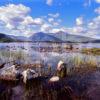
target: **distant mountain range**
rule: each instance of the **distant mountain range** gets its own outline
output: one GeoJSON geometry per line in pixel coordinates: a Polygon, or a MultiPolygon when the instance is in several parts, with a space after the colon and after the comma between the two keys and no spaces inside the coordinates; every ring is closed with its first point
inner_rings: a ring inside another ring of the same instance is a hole
{"type": "Polygon", "coordinates": [[[8,35],[1,33],[0,34],[0,42],[22,42],[25,41],[23,42],[28,41],[30,40],[26,37],[22,36],[18,36],[8,35]]]}
{"type": "MultiPolygon", "coordinates": [[[[94,38],[86,37],[85,36],[80,36],[80,35],[72,35],[72,34],[69,34],[61,31],[56,33],[53,33],[51,35],[52,35],[63,41],[63,42],[92,42],[96,40],[98,41],[97,39],[94,38]]],[[[100,41],[100,40],[99,40],[100,41]]]]}
{"type": "Polygon", "coordinates": [[[61,32],[53,33],[47,33],[39,32],[34,34],[28,38],[23,36],[18,36],[8,35],[0,33],[0,42],[64,42],[73,43],[71,42],[86,43],[91,42],[96,43],[100,43],[100,39],[98,39],[82,36],[78,35],[74,35],[70,34],[60,31],[61,32]]]}
{"type": "Polygon", "coordinates": [[[10,36],[0,33],[0,42],[12,42],[16,40],[13,40],[10,36]]]}
{"type": "Polygon", "coordinates": [[[46,34],[48,33],[38,32],[40,33],[36,33],[31,36],[30,39],[32,42],[45,42],[43,41],[48,42],[62,42],[62,40],[58,38],[53,36],[54,35],[46,34]]]}
{"type": "Polygon", "coordinates": [[[99,42],[100,44],[100,39],[97,39],[83,36],[78,35],[74,35],[70,34],[60,31],[61,32],[53,33],[45,33],[41,32],[33,34],[30,38],[31,41],[36,42],[66,42],[70,43],[75,42],[82,43],[95,42],[99,42]]]}

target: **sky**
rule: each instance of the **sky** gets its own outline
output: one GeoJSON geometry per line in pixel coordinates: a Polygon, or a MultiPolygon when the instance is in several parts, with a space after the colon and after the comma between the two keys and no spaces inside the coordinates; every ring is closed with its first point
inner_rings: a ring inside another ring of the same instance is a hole
{"type": "Polygon", "coordinates": [[[50,33],[65,32],[70,34],[88,36],[88,37],[99,38],[100,40],[100,0],[0,0],[0,33],[5,33],[5,34],[21,36],[26,36],[28,37],[35,33],[40,32],[50,33]]]}

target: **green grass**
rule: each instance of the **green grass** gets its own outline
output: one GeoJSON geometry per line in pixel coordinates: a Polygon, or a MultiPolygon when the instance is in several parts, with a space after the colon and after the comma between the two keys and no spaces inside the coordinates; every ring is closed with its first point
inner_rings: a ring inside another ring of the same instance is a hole
{"type": "Polygon", "coordinates": [[[25,52],[21,51],[13,51],[1,50],[0,53],[0,59],[6,61],[7,59],[7,62],[11,61],[24,60],[27,58],[27,54],[25,52]]]}
{"type": "Polygon", "coordinates": [[[83,53],[89,54],[100,55],[100,48],[83,48],[82,50],[82,54],[83,53]]]}

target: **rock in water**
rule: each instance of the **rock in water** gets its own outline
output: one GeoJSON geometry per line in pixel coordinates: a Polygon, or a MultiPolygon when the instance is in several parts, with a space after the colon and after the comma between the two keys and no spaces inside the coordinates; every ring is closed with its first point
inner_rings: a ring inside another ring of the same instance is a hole
{"type": "Polygon", "coordinates": [[[39,76],[38,73],[37,74],[34,70],[30,69],[28,69],[22,72],[23,79],[23,82],[26,83],[28,79],[29,80],[33,78],[37,78],[39,76]]]}
{"type": "Polygon", "coordinates": [[[59,61],[57,67],[57,77],[58,75],[61,79],[62,78],[66,77],[67,73],[66,63],[62,62],[64,61],[59,61]]]}
{"type": "Polygon", "coordinates": [[[7,77],[11,76],[15,76],[14,77],[19,73],[17,69],[16,71],[16,66],[14,65],[10,66],[12,67],[4,68],[2,69],[0,75],[3,76],[9,76],[7,77]]]}
{"type": "Polygon", "coordinates": [[[55,82],[59,81],[59,77],[58,76],[54,76],[50,78],[49,82],[55,82]]]}
{"type": "Polygon", "coordinates": [[[63,66],[61,66],[65,63],[63,61],[59,61],[57,66],[57,70],[60,71],[61,70],[63,66]]]}

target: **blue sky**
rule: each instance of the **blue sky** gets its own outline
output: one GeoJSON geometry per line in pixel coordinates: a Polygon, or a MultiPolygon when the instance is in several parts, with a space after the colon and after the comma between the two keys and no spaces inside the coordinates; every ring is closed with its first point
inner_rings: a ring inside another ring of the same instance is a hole
{"type": "Polygon", "coordinates": [[[37,32],[42,31],[48,33],[48,34],[52,32],[53,33],[61,31],[67,32],[71,34],[80,35],[84,35],[86,36],[100,38],[100,0],[0,0],[0,32],[6,33],[7,34],[20,35],[29,36],[37,32]]]}

